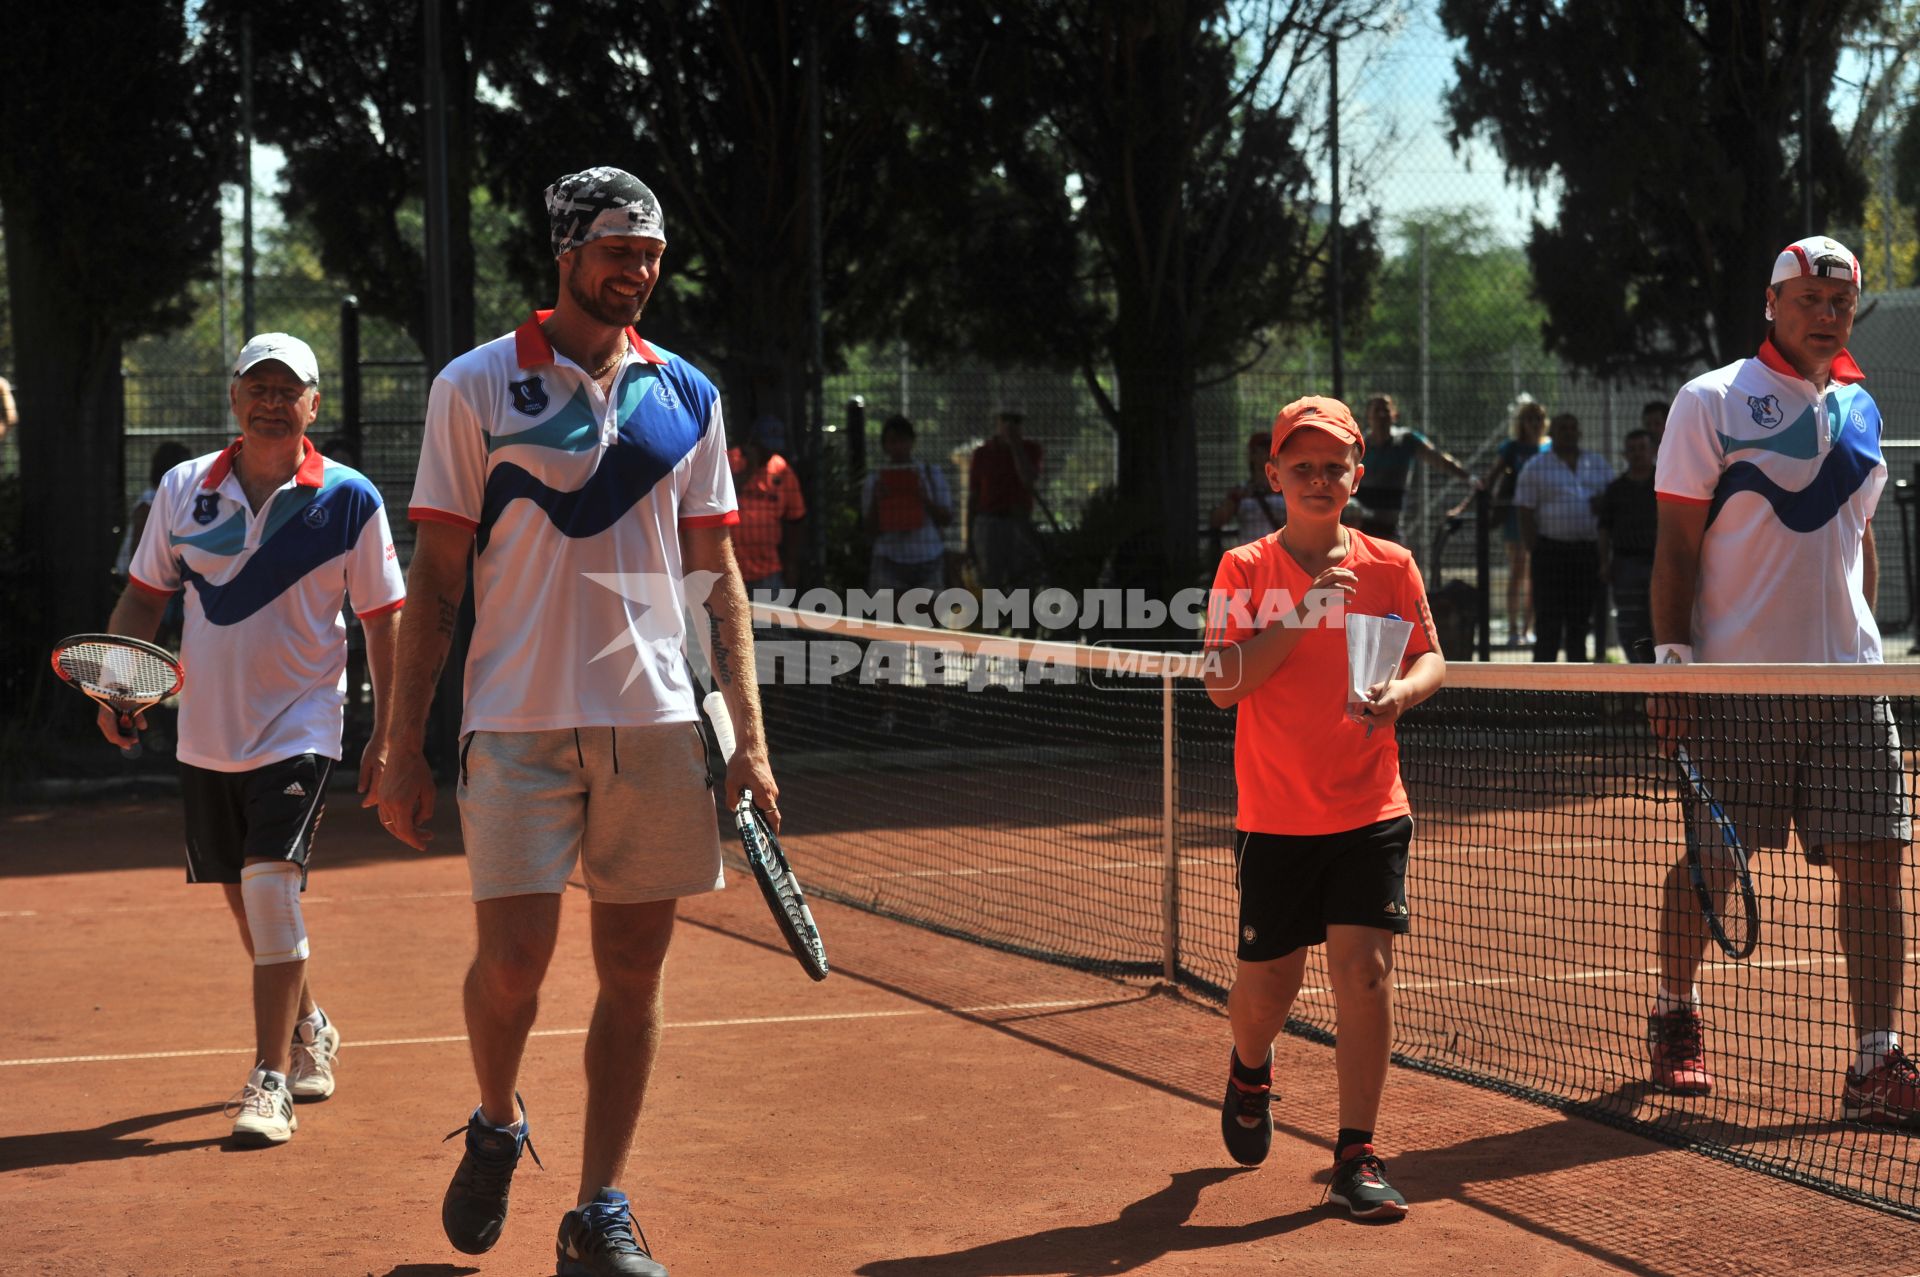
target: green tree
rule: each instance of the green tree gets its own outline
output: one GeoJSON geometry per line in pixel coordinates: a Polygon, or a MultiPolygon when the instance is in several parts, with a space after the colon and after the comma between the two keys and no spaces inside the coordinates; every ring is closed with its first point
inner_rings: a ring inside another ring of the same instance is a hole
{"type": "MultiPolygon", "coordinates": [[[[952,250],[931,252],[915,287],[908,331],[927,347],[957,330],[971,350],[1077,369],[1118,436],[1120,496],[1150,524],[1151,534],[1128,550],[1144,580],[1183,581],[1193,571],[1197,511],[1195,398],[1203,380],[1246,364],[1272,330],[1317,324],[1327,311],[1325,222],[1313,217],[1314,186],[1300,116],[1319,107],[1298,94],[1330,28],[1355,29],[1375,6],[1331,0],[1251,5],[1201,0],[1003,0],[984,6],[920,6],[914,42],[938,78],[925,146],[956,158],[965,182],[908,192],[916,215],[945,223],[952,250]]],[[[1363,297],[1375,255],[1369,226],[1349,227],[1344,245],[1350,306],[1363,297]]]]}
{"type": "Polygon", "coordinates": [[[1403,413],[1411,411],[1420,365],[1423,231],[1430,420],[1410,422],[1463,447],[1477,442],[1484,431],[1504,421],[1516,359],[1521,361],[1538,393],[1547,361],[1539,346],[1546,311],[1533,295],[1534,282],[1524,249],[1500,243],[1492,234],[1485,211],[1475,208],[1434,208],[1397,218],[1390,239],[1395,249],[1384,259],[1369,310],[1356,319],[1359,340],[1352,361],[1368,380],[1359,392],[1386,391],[1400,397],[1403,413]]]}
{"type": "Polygon", "coordinates": [[[121,355],[126,341],[180,324],[186,287],[213,270],[219,183],[234,170],[234,153],[220,119],[228,112],[233,82],[221,66],[198,57],[180,0],[134,0],[111,6],[13,6],[0,53],[0,190],[19,403],[23,540],[39,615],[9,618],[8,635],[41,648],[64,632],[97,628],[105,618],[120,507],[121,355]]]}
{"type": "Polygon", "coordinates": [[[891,270],[899,193],[916,180],[903,168],[909,120],[902,109],[920,72],[902,39],[898,9],[857,0],[715,0],[690,7],[673,0],[573,0],[540,5],[511,52],[488,67],[489,80],[516,104],[486,139],[490,167],[501,202],[523,212],[529,286],[551,289],[553,275],[540,189],[559,174],[603,163],[626,168],[651,186],[662,200],[669,244],[666,281],[649,310],[648,330],[668,346],[710,363],[729,394],[729,413],[742,424],[765,412],[795,423],[804,418],[809,365],[811,228],[807,43],[810,25],[817,31],[821,101],[820,182],[827,362],[852,343],[881,332],[898,286],[891,270]]]}
{"type": "MultiPolygon", "coordinates": [[[[427,279],[423,223],[428,122],[423,109],[426,50],[421,0],[379,5],[368,0],[332,0],[324,5],[261,5],[249,0],[205,0],[200,13],[210,54],[238,67],[243,19],[251,18],[256,135],[284,152],[282,210],[288,219],[313,228],[324,268],[354,291],[366,313],[402,324],[422,351],[429,350],[427,279]]],[[[443,0],[442,45],[437,51],[446,88],[451,332],[455,354],[475,340],[475,250],[472,233],[472,192],[483,179],[475,143],[484,117],[501,108],[483,101],[477,91],[485,64],[511,47],[528,7],[519,0],[443,0]]]]}
{"type": "Polygon", "coordinates": [[[1535,224],[1527,251],[1546,312],[1545,345],[1583,368],[1600,372],[1678,370],[1702,360],[1719,363],[1751,353],[1765,328],[1760,299],[1770,262],[1783,244],[1833,223],[1857,224],[1864,185],[1825,109],[1842,41],[1876,9],[1871,0],[1657,0],[1440,0],[1446,31],[1464,42],[1448,101],[1456,139],[1483,132],[1493,140],[1510,172],[1537,184],[1556,179],[1563,191],[1559,216],[1552,225],[1535,224]],[[1806,225],[1802,159],[1811,160],[1813,226],[1806,225]],[[1803,122],[1813,143],[1805,156],[1799,141],[1803,122]]]}

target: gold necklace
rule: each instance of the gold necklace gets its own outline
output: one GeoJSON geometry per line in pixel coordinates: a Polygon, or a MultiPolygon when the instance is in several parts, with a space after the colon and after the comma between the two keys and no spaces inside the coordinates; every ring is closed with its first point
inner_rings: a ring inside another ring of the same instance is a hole
{"type": "Polygon", "coordinates": [[[623,336],[618,347],[612,356],[597,369],[590,374],[591,378],[597,381],[622,360],[626,353],[626,344],[623,336]]]}

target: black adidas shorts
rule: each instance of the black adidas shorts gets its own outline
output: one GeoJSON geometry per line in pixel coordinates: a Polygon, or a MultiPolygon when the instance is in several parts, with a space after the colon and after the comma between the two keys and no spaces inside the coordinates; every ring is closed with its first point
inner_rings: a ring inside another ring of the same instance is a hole
{"type": "Polygon", "coordinates": [[[1404,886],[1413,821],[1405,816],[1334,834],[1295,836],[1236,831],[1234,850],[1240,902],[1237,956],[1244,961],[1270,961],[1304,947],[1324,943],[1328,925],[1356,925],[1407,934],[1410,921],[1404,886]]]}
{"type": "Polygon", "coordinates": [[[244,863],[250,859],[285,860],[300,865],[304,890],[308,859],[324,808],[326,787],[335,761],[311,752],[244,772],[221,772],[180,764],[185,817],[188,881],[239,884],[244,863]]]}

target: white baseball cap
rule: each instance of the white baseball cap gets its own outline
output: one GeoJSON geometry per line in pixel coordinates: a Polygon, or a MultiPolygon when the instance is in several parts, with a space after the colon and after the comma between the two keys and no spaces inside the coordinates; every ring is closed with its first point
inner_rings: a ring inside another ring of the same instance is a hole
{"type": "Polygon", "coordinates": [[[311,386],[319,383],[319,371],[316,356],[307,343],[286,333],[270,332],[252,337],[240,351],[234,364],[232,376],[238,378],[263,361],[274,360],[283,363],[302,381],[311,386]]]}
{"type": "Polygon", "coordinates": [[[1815,276],[1849,281],[1860,288],[1861,276],[1858,260],[1850,250],[1836,240],[1826,236],[1812,236],[1795,241],[1780,252],[1773,267],[1769,286],[1776,286],[1785,280],[1803,276],[1815,276]]]}

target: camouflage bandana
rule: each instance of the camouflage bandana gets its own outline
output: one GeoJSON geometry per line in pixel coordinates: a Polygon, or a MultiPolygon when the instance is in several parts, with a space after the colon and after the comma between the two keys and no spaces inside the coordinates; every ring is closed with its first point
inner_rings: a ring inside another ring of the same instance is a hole
{"type": "Polygon", "coordinates": [[[665,242],[664,225],[658,201],[652,192],[634,176],[618,168],[601,166],[565,176],[545,190],[545,203],[549,215],[553,251],[556,258],[593,240],[614,235],[650,237],[665,242]]]}

